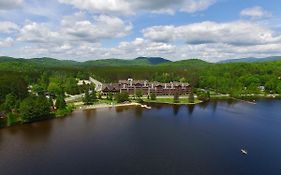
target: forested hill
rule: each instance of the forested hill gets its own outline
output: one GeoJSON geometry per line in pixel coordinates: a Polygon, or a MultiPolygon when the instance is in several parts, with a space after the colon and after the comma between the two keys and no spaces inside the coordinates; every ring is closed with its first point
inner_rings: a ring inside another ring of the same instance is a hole
{"type": "Polygon", "coordinates": [[[247,58],[233,59],[231,59],[218,62],[220,63],[228,63],[241,62],[248,63],[261,62],[265,62],[274,61],[281,60],[281,56],[270,56],[272,57],[259,58],[251,57],[247,58]]]}
{"type": "Polygon", "coordinates": [[[80,63],[84,66],[144,66],[159,65],[163,63],[168,63],[172,62],[168,60],[163,58],[157,57],[137,57],[139,58],[125,60],[123,59],[107,59],[99,60],[87,61],[83,63],[80,63]]]}
{"type": "Polygon", "coordinates": [[[182,60],[173,62],[169,62],[163,63],[157,66],[162,67],[175,67],[187,69],[188,68],[201,68],[206,67],[211,65],[213,64],[199,59],[188,59],[186,60],[182,60]]]}
{"type": "Polygon", "coordinates": [[[201,60],[188,60],[173,62],[169,60],[159,57],[140,57],[133,59],[126,60],[124,59],[109,59],[93,60],[89,61],[81,62],[66,60],[60,60],[52,58],[45,57],[41,58],[36,58],[28,59],[8,57],[0,57],[0,68],[8,67],[9,66],[14,67],[16,68],[19,64],[24,66],[32,67],[51,68],[55,68],[60,67],[58,68],[75,67],[89,67],[112,67],[135,66],[181,66],[188,65],[192,64],[196,66],[197,65],[208,64],[208,63],[201,60]]]}
{"type": "Polygon", "coordinates": [[[41,58],[24,59],[22,58],[4,57],[0,57],[0,69],[2,70],[6,68],[7,68],[11,70],[17,69],[16,70],[20,69],[29,68],[48,68],[57,67],[61,68],[66,67],[74,67],[79,66],[80,63],[75,61],[67,60],[61,60],[50,58],[45,57],[41,58]]]}
{"type": "Polygon", "coordinates": [[[42,57],[44,58],[35,58],[29,59],[6,57],[0,57],[0,71],[7,71],[28,72],[38,70],[36,71],[44,70],[53,69],[76,70],[84,69],[87,70],[103,70],[101,69],[108,70],[108,69],[115,70],[119,70],[119,74],[125,70],[132,70],[132,65],[135,69],[136,72],[136,67],[140,68],[141,72],[150,68],[151,66],[151,70],[156,74],[158,69],[162,70],[177,69],[179,70],[204,68],[212,64],[198,59],[193,59],[177,61],[173,62],[159,57],[139,57],[131,60],[115,59],[94,60],[92,61],[81,62],[66,60],[60,60],[52,58],[42,57]]]}
{"type": "MultiPolygon", "coordinates": [[[[264,62],[244,63],[225,63],[221,64],[211,63],[196,59],[192,59],[173,62],[157,58],[157,62],[151,62],[151,58],[140,58],[132,60],[119,60],[113,59],[82,62],[68,61],[62,61],[50,58],[21,59],[17,59],[9,57],[0,57],[0,77],[6,81],[16,82],[17,80],[13,81],[13,77],[22,78],[28,84],[41,83],[43,75],[47,77],[46,82],[51,81],[53,77],[55,80],[60,79],[61,85],[69,78],[85,79],[91,76],[105,83],[116,82],[121,79],[126,79],[129,77],[136,79],[146,79],[150,81],[168,82],[175,81],[189,82],[194,87],[214,90],[221,93],[228,93],[236,96],[243,93],[247,93],[251,94],[260,93],[259,87],[264,86],[267,93],[281,93],[281,60],[264,62]]],[[[11,87],[15,86],[12,83],[11,87]]]]}

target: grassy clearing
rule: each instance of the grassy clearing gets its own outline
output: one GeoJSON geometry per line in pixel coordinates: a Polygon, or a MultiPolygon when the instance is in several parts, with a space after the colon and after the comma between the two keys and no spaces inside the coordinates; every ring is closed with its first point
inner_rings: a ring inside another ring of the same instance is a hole
{"type": "Polygon", "coordinates": [[[157,98],[156,100],[144,99],[143,98],[144,102],[157,103],[173,104],[197,104],[203,102],[201,101],[196,98],[195,97],[194,103],[190,102],[188,98],[179,98],[179,102],[177,103],[175,103],[173,98],[157,98]]]}

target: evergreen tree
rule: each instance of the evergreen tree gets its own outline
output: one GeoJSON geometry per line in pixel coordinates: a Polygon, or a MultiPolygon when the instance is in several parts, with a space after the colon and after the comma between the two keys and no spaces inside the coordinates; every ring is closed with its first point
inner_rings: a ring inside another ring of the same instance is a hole
{"type": "Polygon", "coordinates": [[[51,96],[48,100],[49,104],[53,110],[54,107],[53,98],[51,96]]]}
{"type": "Polygon", "coordinates": [[[44,92],[44,87],[38,84],[34,84],[32,87],[32,92],[35,93],[39,94],[44,92]]]}
{"type": "Polygon", "coordinates": [[[179,94],[177,93],[175,93],[174,96],[174,103],[179,103],[180,102],[179,98],[179,94]]]}
{"type": "Polygon", "coordinates": [[[68,78],[65,83],[64,86],[66,93],[73,95],[79,94],[79,88],[77,84],[78,83],[76,79],[74,78],[68,78]]]}
{"type": "Polygon", "coordinates": [[[96,91],[93,90],[90,95],[90,99],[91,103],[95,102],[97,99],[97,95],[96,91]]]}
{"type": "Polygon", "coordinates": [[[113,93],[110,92],[108,95],[108,100],[113,100],[113,93]]]}
{"type": "Polygon", "coordinates": [[[11,112],[16,106],[16,97],[11,93],[7,95],[6,96],[4,106],[6,111],[11,112]]]}
{"type": "Polygon", "coordinates": [[[136,96],[139,100],[143,95],[143,91],[141,90],[137,90],[136,92],[136,96]]]}
{"type": "Polygon", "coordinates": [[[123,93],[119,93],[115,95],[115,100],[116,98],[117,103],[121,103],[124,102],[129,101],[129,94],[126,92],[121,92],[123,93]]]}
{"type": "Polygon", "coordinates": [[[63,89],[58,83],[54,82],[50,82],[49,86],[48,87],[48,91],[57,95],[63,95],[64,93],[63,89]]]}
{"type": "Polygon", "coordinates": [[[42,96],[36,97],[38,96],[30,96],[26,98],[20,103],[20,109],[19,109],[23,122],[31,122],[46,119],[50,117],[50,106],[48,102],[47,98],[46,98],[42,96]]]}
{"type": "Polygon", "coordinates": [[[153,93],[150,95],[150,99],[154,101],[157,99],[155,98],[157,98],[155,93],[153,93]]]}
{"type": "Polygon", "coordinates": [[[136,93],[137,100],[140,104],[141,103],[144,101],[140,98],[143,96],[143,91],[141,90],[137,90],[136,93]]]}
{"type": "Polygon", "coordinates": [[[56,104],[55,104],[57,109],[65,109],[67,105],[63,96],[61,95],[59,95],[56,100],[56,104]]]}
{"type": "Polygon", "coordinates": [[[99,91],[98,95],[98,99],[102,99],[102,95],[99,91]]]}
{"type": "Polygon", "coordinates": [[[194,103],[195,101],[194,94],[195,93],[191,92],[189,94],[188,101],[189,99],[189,103],[194,103]]]}
{"type": "Polygon", "coordinates": [[[85,93],[83,100],[83,101],[85,105],[89,105],[93,103],[91,103],[91,98],[88,90],[86,90],[85,93]]]}

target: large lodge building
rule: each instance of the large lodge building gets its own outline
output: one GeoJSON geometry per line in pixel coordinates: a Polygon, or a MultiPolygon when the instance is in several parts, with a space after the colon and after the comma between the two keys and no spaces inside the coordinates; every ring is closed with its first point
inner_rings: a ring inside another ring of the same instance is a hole
{"type": "Polygon", "coordinates": [[[117,83],[103,84],[102,91],[104,94],[113,93],[126,92],[130,94],[135,94],[138,90],[142,91],[144,95],[152,94],[153,93],[157,95],[172,95],[176,94],[183,95],[190,93],[192,89],[190,85],[191,84],[186,83],[174,82],[166,83],[154,82],[150,82],[146,80],[137,80],[130,79],[126,80],[121,80],[117,83]]]}

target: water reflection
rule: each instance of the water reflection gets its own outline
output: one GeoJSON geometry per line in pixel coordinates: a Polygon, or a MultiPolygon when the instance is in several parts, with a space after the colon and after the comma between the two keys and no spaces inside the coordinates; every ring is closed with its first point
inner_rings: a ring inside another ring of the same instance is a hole
{"type": "Polygon", "coordinates": [[[212,112],[215,113],[217,109],[218,103],[218,101],[213,101],[212,104],[212,112]]]}
{"type": "Polygon", "coordinates": [[[204,102],[197,105],[202,109],[205,109],[209,106],[209,102],[204,102]]]}
{"type": "Polygon", "coordinates": [[[143,114],[143,108],[139,107],[137,107],[136,106],[135,111],[136,118],[141,118],[143,114]]]}
{"type": "Polygon", "coordinates": [[[281,153],[279,148],[281,147],[280,134],[280,124],[281,102],[277,101],[273,103],[260,102],[256,105],[247,105],[243,102],[236,105],[235,100],[228,103],[220,101],[212,101],[206,104],[173,106],[151,104],[153,109],[149,110],[139,107],[122,107],[106,109],[75,111],[70,117],[32,124],[0,129],[0,165],[1,175],[24,174],[82,174],[123,174],[183,174],[187,173],[205,175],[214,174],[218,175],[231,174],[280,174],[280,157],[281,153]],[[251,152],[248,157],[241,155],[240,150],[243,144],[251,152]],[[271,117],[264,117],[269,111],[274,111],[271,117]],[[244,110],[242,117],[234,112],[244,110]],[[215,112],[214,116],[211,111],[215,112]]]}
{"type": "Polygon", "coordinates": [[[8,128],[3,130],[3,132],[8,132],[10,136],[14,136],[19,135],[23,137],[24,137],[25,140],[29,142],[40,142],[48,140],[48,139],[51,134],[51,132],[53,127],[53,123],[50,119],[50,121],[37,122],[35,123],[18,126],[8,128]]]}
{"type": "Polygon", "coordinates": [[[188,112],[191,117],[194,111],[195,105],[187,105],[188,109],[188,112]]]}
{"type": "Polygon", "coordinates": [[[84,117],[85,115],[87,119],[88,117],[89,119],[97,113],[97,110],[95,109],[91,109],[89,110],[83,110],[84,117]]]}
{"type": "Polygon", "coordinates": [[[6,126],[6,119],[0,119],[0,128],[2,128],[6,126]]]}
{"type": "Polygon", "coordinates": [[[182,105],[173,105],[173,114],[176,116],[178,113],[181,106],[182,105]]]}
{"type": "Polygon", "coordinates": [[[234,99],[229,99],[226,101],[227,103],[230,107],[238,103],[239,103],[239,101],[234,99]]]}
{"type": "Polygon", "coordinates": [[[2,131],[0,127],[0,147],[1,148],[2,147],[1,143],[3,143],[2,138],[3,140],[3,132],[1,132],[2,131]]]}
{"type": "Polygon", "coordinates": [[[148,105],[155,107],[153,108],[155,108],[159,110],[162,108],[163,108],[164,104],[160,104],[152,103],[148,105]]]}
{"type": "Polygon", "coordinates": [[[95,120],[95,118],[97,114],[97,109],[92,109],[88,110],[83,110],[83,113],[85,117],[85,122],[88,123],[92,121],[94,118],[95,120]]]}
{"type": "Polygon", "coordinates": [[[127,110],[128,110],[128,107],[115,107],[115,111],[118,113],[122,113],[127,110]]]}

